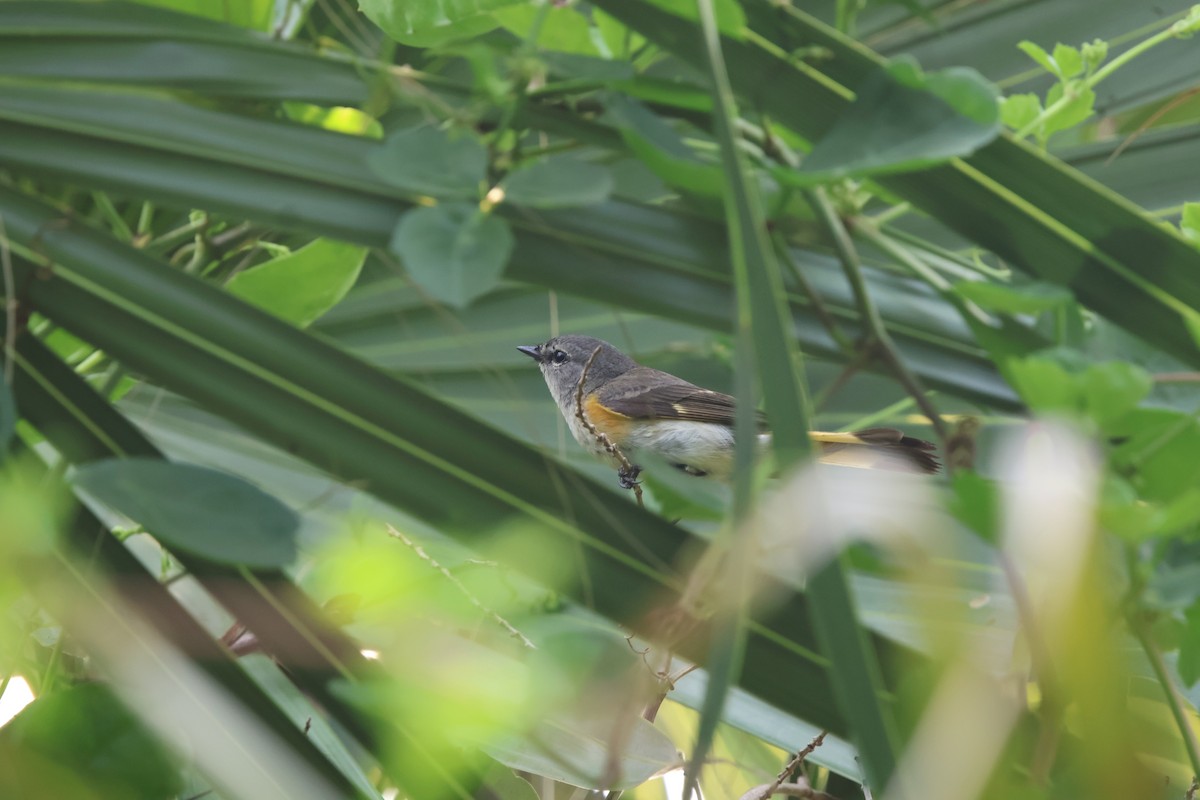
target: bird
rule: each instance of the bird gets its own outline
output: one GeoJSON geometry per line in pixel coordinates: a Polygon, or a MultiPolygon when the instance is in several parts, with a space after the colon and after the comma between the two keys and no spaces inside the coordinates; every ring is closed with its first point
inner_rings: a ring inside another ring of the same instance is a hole
{"type": "MultiPolygon", "coordinates": [[[[621,486],[632,489],[642,468],[635,463],[640,454],[650,453],[690,476],[728,482],[733,474],[735,397],[698,386],[674,375],[642,365],[606,341],[583,335],[559,335],[539,345],[520,345],[516,349],[535,360],[575,440],[586,449],[615,463],[621,486]],[[606,439],[625,456],[623,464],[606,439]]],[[[892,428],[877,427],[853,432],[810,432],[820,462],[844,466],[933,473],[941,469],[932,444],[892,428]]],[[[768,444],[770,435],[765,417],[759,413],[759,445],[768,444]]]]}

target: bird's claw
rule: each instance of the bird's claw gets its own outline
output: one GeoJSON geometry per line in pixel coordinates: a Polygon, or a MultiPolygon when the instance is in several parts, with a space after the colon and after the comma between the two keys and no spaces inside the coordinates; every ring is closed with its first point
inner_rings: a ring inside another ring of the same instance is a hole
{"type": "Polygon", "coordinates": [[[637,479],[642,469],[638,466],[634,465],[627,469],[623,467],[618,469],[618,474],[619,484],[622,488],[627,490],[632,489],[639,483],[637,479]]]}

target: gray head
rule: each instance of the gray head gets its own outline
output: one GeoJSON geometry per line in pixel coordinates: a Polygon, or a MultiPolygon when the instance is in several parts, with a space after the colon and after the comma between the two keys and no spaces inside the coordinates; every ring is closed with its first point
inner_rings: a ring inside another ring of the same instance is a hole
{"type": "Polygon", "coordinates": [[[518,346],[519,350],[537,361],[549,388],[559,403],[573,403],[576,389],[585,366],[590,358],[584,389],[585,394],[592,392],[597,387],[637,366],[636,362],[605,341],[581,335],[566,335],[553,338],[543,344],[531,346],[518,346]]]}

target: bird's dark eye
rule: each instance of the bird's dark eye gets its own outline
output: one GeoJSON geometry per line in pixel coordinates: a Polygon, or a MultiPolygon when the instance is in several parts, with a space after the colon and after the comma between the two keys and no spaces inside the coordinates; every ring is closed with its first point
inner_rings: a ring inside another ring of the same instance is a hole
{"type": "Polygon", "coordinates": [[[561,364],[568,360],[568,355],[564,351],[560,350],[555,350],[552,356],[552,360],[554,364],[561,364]]]}

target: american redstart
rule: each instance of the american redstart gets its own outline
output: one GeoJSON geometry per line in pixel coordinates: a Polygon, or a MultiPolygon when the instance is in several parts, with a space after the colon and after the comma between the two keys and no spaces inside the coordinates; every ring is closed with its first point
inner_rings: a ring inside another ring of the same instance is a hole
{"type": "MultiPolygon", "coordinates": [[[[564,335],[541,344],[516,348],[535,359],[576,441],[600,457],[608,455],[601,440],[586,428],[578,413],[580,407],[589,422],[612,441],[631,462],[641,452],[652,453],[689,475],[729,480],[733,468],[735,399],[727,394],[701,388],[669,373],[642,366],[607,342],[587,336],[564,335]],[[586,366],[587,371],[581,395],[578,387],[586,366]]],[[[818,461],[836,465],[933,473],[939,469],[932,444],[890,428],[872,428],[851,433],[809,432],[819,449],[818,461]]],[[[631,487],[640,468],[634,466],[631,474],[621,469],[621,485],[631,487]]],[[[764,418],[760,417],[760,442],[768,441],[764,418]]]]}

